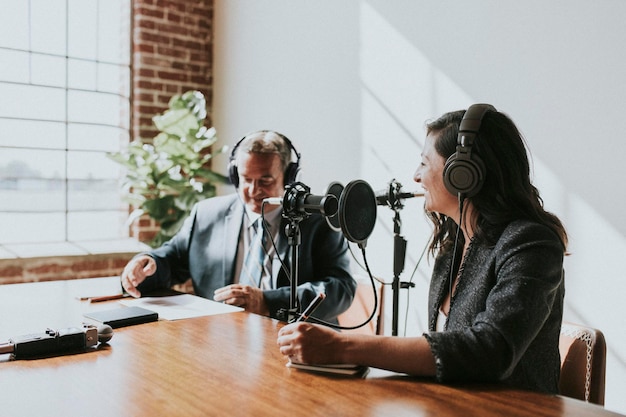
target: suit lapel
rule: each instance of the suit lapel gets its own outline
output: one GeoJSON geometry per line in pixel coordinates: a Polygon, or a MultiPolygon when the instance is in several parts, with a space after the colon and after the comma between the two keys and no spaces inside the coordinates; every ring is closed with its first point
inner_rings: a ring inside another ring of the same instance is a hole
{"type": "Polygon", "coordinates": [[[236,260],[239,238],[241,232],[243,212],[243,204],[237,199],[235,199],[232,204],[228,213],[224,219],[224,224],[223,247],[224,253],[223,260],[224,264],[223,267],[225,284],[227,285],[233,282],[234,267],[236,260]]]}

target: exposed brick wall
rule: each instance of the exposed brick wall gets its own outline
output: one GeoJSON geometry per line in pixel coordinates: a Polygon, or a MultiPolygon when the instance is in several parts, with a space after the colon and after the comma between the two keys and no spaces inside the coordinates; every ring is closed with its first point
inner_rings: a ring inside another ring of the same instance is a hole
{"type": "Polygon", "coordinates": [[[9,284],[25,282],[36,282],[56,280],[78,279],[83,278],[113,276],[119,275],[128,261],[134,254],[121,253],[115,254],[72,256],[64,256],[17,259],[0,259],[0,284],[9,284]]]}
{"type": "MultiPolygon", "coordinates": [[[[114,254],[46,257],[15,259],[0,259],[0,285],[33,282],[38,282],[114,276],[119,276],[127,263],[136,253],[116,253],[114,254]]],[[[173,290],[194,294],[194,290],[190,279],[186,283],[174,285],[173,290]]]]}
{"type": "MultiPolygon", "coordinates": [[[[138,138],[149,142],[157,133],[152,121],[154,115],[163,112],[172,96],[191,90],[199,90],[204,94],[207,102],[208,122],[210,124],[212,96],[212,78],[213,0],[133,0],[133,11],[131,108],[132,112],[131,129],[131,138],[138,138]]],[[[131,227],[130,234],[143,242],[149,242],[157,232],[159,226],[149,219],[143,218],[131,227]]]]}
{"type": "Polygon", "coordinates": [[[157,133],[152,122],[152,116],[165,110],[171,96],[190,90],[199,90],[206,96],[209,113],[212,94],[212,30],[213,0],[134,0],[133,5],[132,63],[133,67],[132,94],[132,137],[150,139],[157,133]]]}

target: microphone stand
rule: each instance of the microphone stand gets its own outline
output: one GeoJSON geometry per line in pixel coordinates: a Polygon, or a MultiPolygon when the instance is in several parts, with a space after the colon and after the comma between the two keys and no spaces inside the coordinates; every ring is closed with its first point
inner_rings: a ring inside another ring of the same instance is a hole
{"type": "Polygon", "coordinates": [[[293,322],[298,318],[299,306],[299,301],[297,295],[297,291],[299,271],[299,252],[298,248],[301,243],[300,222],[303,217],[293,216],[289,216],[289,223],[286,228],[286,233],[288,241],[288,245],[290,246],[292,255],[291,258],[291,269],[290,292],[290,308],[282,313],[289,323],[293,322]]]}
{"type": "Polygon", "coordinates": [[[393,179],[389,184],[388,201],[388,205],[394,212],[393,225],[394,223],[394,261],[393,270],[394,276],[392,284],[393,305],[392,306],[392,336],[398,336],[399,296],[400,289],[406,289],[416,286],[411,282],[404,282],[400,281],[400,275],[404,270],[407,240],[401,234],[401,224],[400,211],[403,207],[401,199],[398,195],[402,185],[393,179]]]}
{"type": "Polygon", "coordinates": [[[299,248],[301,241],[300,222],[308,216],[305,211],[297,210],[295,202],[299,193],[307,193],[310,189],[301,183],[295,183],[286,186],[283,202],[283,217],[289,220],[289,222],[285,229],[286,234],[291,251],[291,269],[290,292],[290,309],[280,309],[278,313],[279,318],[283,319],[290,323],[298,319],[300,306],[297,294],[299,271],[299,248]]]}
{"type": "Polygon", "coordinates": [[[322,198],[310,198],[310,187],[298,182],[285,186],[285,192],[282,201],[283,212],[282,216],[290,221],[285,229],[285,231],[291,251],[290,309],[280,309],[278,313],[279,318],[291,322],[301,319],[300,308],[297,292],[299,272],[299,247],[301,243],[300,222],[310,215],[309,210],[320,213],[326,216],[328,212],[337,210],[337,199],[332,195],[327,195],[322,198]]]}
{"type": "Polygon", "coordinates": [[[401,222],[399,209],[394,209],[395,214],[394,217],[394,276],[392,284],[393,298],[392,325],[392,336],[398,336],[399,297],[400,289],[405,289],[416,286],[411,282],[404,282],[400,281],[400,275],[404,269],[407,242],[405,238],[400,235],[401,222]]]}

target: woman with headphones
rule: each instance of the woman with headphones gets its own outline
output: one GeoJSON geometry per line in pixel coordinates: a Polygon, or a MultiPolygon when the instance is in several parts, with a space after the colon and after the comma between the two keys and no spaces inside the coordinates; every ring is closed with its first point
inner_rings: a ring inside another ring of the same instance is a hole
{"type": "Polygon", "coordinates": [[[428,124],[421,162],[413,178],[424,188],[425,211],[435,226],[429,251],[435,258],[429,293],[429,330],[420,337],[395,337],[343,334],[318,325],[303,323],[289,324],[278,332],[279,351],[292,361],[317,364],[346,363],[371,366],[413,375],[434,377],[438,382],[491,382],[517,388],[552,393],[558,393],[560,362],[558,346],[564,295],[563,259],[566,251],[567,235],[559,219],[545,210],[538,191],[531,183],[529,162],[523,138],[510,118],[489,105],[477,104],[464,111],[451,112],[428,124]]]}

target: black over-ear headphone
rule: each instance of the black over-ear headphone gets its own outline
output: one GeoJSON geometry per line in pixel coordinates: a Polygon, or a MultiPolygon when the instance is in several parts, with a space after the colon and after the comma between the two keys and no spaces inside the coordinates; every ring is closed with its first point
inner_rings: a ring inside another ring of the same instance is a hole
{"type": "Polygon", "coordinates": [[[238,169],[236,161],[237,150],[241,143],[247,138],[253,135],[264,133],[273,133],[280,137],[285,142],[289,148],[296,156],[296,161],[289,162],[284,173],[284,186],[295,182],[300,171],[300,158],[301,156],[288,138],[279,132],[268,130],[261,130],[259,131],[253,132],[246,135],[237,142],[232,151],[229,159],[228,172],[230,182],[238,189],[239,183],[239,178],[238,169]]]}
{"type": "Polygon", "coordinates": [[[472,146],[479,131],[482,120],[485,114],[489,111],[497,111],[491,104],[474,104],[467,109],[460,124],[457,142],[456,152],[449,157],[446,162],[443,171],[443,177],[444,183],[448,191],[453,194],[459,196],[471,197],[479,192],[482,187],[485,177],[485,166],[481,159],[476,155],[472,155],[472,146]]]}

